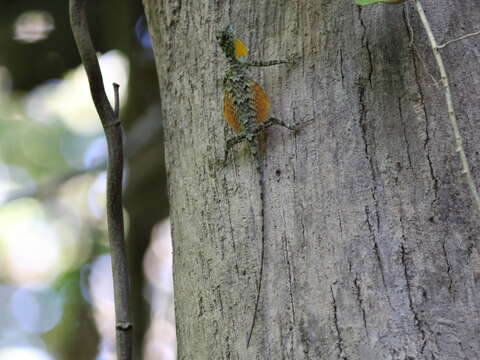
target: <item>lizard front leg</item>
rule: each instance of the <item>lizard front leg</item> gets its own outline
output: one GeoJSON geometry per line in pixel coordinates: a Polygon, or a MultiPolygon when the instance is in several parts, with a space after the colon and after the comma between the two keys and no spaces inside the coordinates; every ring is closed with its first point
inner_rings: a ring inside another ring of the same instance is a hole
{"type": "Polygon", "coordinates": [[[292,63],[292,61],[284,60],[277,60],[263,61],[247,60],[244,62],[247,66],[264,67],[273,66],[275,65],[292,63]]]}

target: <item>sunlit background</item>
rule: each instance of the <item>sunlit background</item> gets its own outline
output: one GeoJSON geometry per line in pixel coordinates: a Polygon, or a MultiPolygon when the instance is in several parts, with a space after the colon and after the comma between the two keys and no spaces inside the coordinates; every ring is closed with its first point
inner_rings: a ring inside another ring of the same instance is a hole
{"type": "MultiPolygon", "coordinates": [[[[37,2],[23,1],[1,6],[0,34],[0,360],[114,359],[115,340],[113,294],[110,257],[105,222],[105,144],[100,123],[92,103],[86,78],[78,58],[66,20],[68,16],[66,2],[49,0],[40,10],[37,2]]],[[[92,11],[92,29],[108,94],[113,99],[112,82],[120,83],[122,121],[125,125],[127,157],[125,176],[127,241],[132,273],[133,302],[140,322],[136,335],[137,347],[140,343],[143,360],[175,359],[175,331],[173,307],[170,228],[166,217],[168,210],[164,193],[163,154],[161,150],[161,123],[154,70],[154,63],[140,3],[132,8],[119,9],[118,24],[111,25],[112,17],[100,7],[92,11]],[[115,28],[119,36],[111,36],[115,28]],[[150,170],[143,172],[140,164],[150,170]]]]}

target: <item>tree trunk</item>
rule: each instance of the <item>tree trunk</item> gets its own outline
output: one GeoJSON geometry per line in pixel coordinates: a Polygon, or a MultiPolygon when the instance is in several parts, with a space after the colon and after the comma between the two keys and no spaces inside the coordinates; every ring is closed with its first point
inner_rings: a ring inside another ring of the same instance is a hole
{"type": "MultiPolygon", "coordinates": [[[[350,1],[311,0],[299,1],[262,0],[233,2],[217,1],[144,0],[156,57],[165,122],[166,157],[173,229],[175,300],[179,359],[480,359],[480,285],[479,218],[461,173],[449,124],[436,66],[424,31],[412,5],[379,5],[361,9],[350,1]],[[226,140],[232,136],[223,119],[222,78],[227,63],[215,39],[215,32],[232,22],[239,36],[250,49],[250,58],[267,60],[298,56],[296,64],[251,71],[272,98],[272,115],[303,127],[297,135],[280,128],[270,128],[263,142],[265,185],[265,253],[263,279],[258,315],[249,349],[245,341],[254,315],[261,251],[261,219],[258,177],[246,144],[236,146],[225,168],[216,165],[223,157],[226,140]]],[[[475,178],[479,179],[479,130],[474,120],[479,118],[480,70],[479,66],[478,37],[451,44],[443,50],[454,93],[455,104],[475,178]]],[[[438,41],[443,42],[478,29],[477,20],[480,16],[478,1],[423,0],[438,41]]]]}

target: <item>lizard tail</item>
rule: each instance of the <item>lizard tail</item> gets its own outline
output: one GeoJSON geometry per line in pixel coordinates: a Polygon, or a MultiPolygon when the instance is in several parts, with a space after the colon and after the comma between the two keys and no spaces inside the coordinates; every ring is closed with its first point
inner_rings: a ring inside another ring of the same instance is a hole
{"type": "Polygon", "coordinates": [[[247,338],[247,342],[246,347],[249,347],[256,321],[262,285],[263,271],[264,264],[265,244],[265,231],[264,202],[265,204],[264,195],[264,178],[262,162],[259,152],[258,139],[255,139],[250,142],[252,154],[255,160],[259,182],[260,194],[260,205],[261,227],[261,250],[260,259],[259,278],[257,290],[257,294],[255,304],[252,322],[247,338]]]}

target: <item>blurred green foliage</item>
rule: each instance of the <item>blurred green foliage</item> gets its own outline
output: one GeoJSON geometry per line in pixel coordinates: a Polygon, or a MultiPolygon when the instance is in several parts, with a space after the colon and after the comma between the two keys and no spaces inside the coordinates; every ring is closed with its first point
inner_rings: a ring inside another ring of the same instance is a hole
{"type": "MultiPolygon", "coordinates": [[[[78,84],[83,73],[68,23],[68,2],[61,0],[38,1],[28,0],[19,2],[2,2],[0,17],[0,225],[0,326],[0,360],[5,360],[20,350],[31,351],[28,360],[47,359],[92,359],[113,350],[107,346],[99,315],[100,311],[88,283],[96,259],[108,252],[104,213],[104,180],[101,168],[104,158],[103,136],[85,83],[78,84]],[[41,301],[47,295],[61,300],[55,314],[48,312],[41,301]],[[40,326],[46,318],[54,319],[58,314],[58,320],[51,329],[40,326]]],[[[153,56],[144,35],[140,40],[137,24],[144,24],[141,2],[119,2],[107,0],[89,8],[90,25],[96,48],[101,53],[106,53],[104,70],[120,81],[124,95],[122,102],[122,120],[127,129],[144,117],[151,107],[158,106],[158,93],[153,56]],[[135,81],[128,81],[129,65],[135,81]],[[131,90],[141,86],[143,93],[131,90]],[[111,16],[111,8],[115,8],[115,17],[111,16]]],[[[155,164],[136,161],[137,165],[146,166],[150,172],[135,171],[127,176],[131,184],[126,190],[126,208],[132,221],[130,235],[135,237],[137,246],[129,248],[133,266],[135,312],[138,350],[146,327],[148,310],[143,307],[143,278],[141,262],[149,241],[152,226],[167,214],[163,174],[161,142],[154,139],[156,147],[148,147],[156,156],[144,156],[140,145],[139,158],[155,159],[155,164]],[[136,208],[146,212],[149,216],[135,216],[136,208]],[[163,207],[152,201],[155,197],[165,202],[163,207]],[[143,202],[143,194],[149,198],[149,203],[143,202]],[[137,189],[145,192],[137,196],[137,189]]]]}

